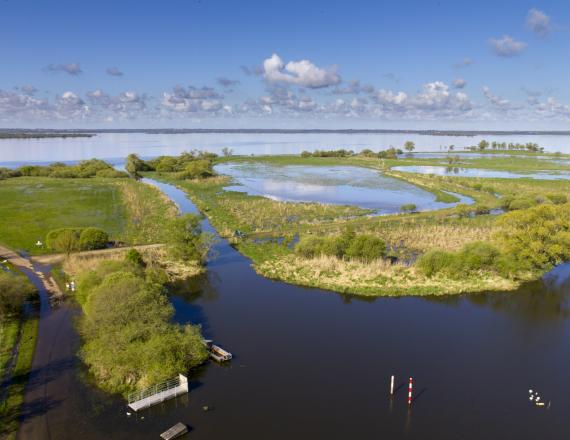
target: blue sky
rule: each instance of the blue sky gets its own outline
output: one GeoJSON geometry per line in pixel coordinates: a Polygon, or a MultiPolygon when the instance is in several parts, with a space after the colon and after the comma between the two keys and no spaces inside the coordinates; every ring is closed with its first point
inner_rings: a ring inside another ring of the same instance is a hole
{"type": "Polygon", "coordinates": [[[2,0],[1,7],[0,47],[3,63],[0,72],[0,119],[4,127],[332,127],[517,129],[563,129],[570,118],[570,84],[566,80],[570,46],[570,6],[561,1],[360,1],[152,1],[60,1],[2,0]]]}

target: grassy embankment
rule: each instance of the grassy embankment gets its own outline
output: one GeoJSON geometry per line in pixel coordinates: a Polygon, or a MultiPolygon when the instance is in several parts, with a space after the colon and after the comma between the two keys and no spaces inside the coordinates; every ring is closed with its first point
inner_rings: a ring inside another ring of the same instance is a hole
{"type": "MultiPolygon", "coordinates": [[[[255,268],[261,275],[298,284],[363,295],[439,294],[514,289],[523,281],[538,276],[540,271],[523,269],[514,277],[507,277],[492,271],[479,271],[458,279],[444,276],[425,276],[411,263],[416,256],[435,248],[447,251],[455,251],[474,241],[493,242],[499,228],[496,221],[499,216],[485,214],[491,209],[501,207],[510,199],[545,202],[549,194],[570,194],[570,183],[565,181],[542,181],[530,179],[492,179],[431,176],[389,171],[389,167],[396,165],[419,165],[440,163],[432,159],[383,159],[359,157],[331,158],[288,156],[219,158],[219,162],[237,162],[266,163],[276,165],[351,165],[386,170],[387,174],[417,185],[437,194],[446,190],[467,195],[475,201],[474,207],[460,206],[433,212],[377,217],[362,215],[340,217],[334,213],[342,207],[329,207],[328,215],[314,215],[315,210],[326,209],[323,205],[309,208],[310,204],[277,202],[267,199],[222,190],[229,182],[223,177],[207,180],[177,180],[168,172],[154,177],[174,183],[184,189],[222,235],[234,241],[241,252],[252,259],[255,268]],[[325,256],[310,259],[299,256],[287,245],[294,236],[335,236],[348,227],[356,231],[379,237],[386,241],[391,255],[398,257],[400,262],[392,265],[385,260],[368,263],[325,256]],[[236,229],[250,235],[240,239],[232,236],[236,229]],[[280,245],[277,241],[277,237],[286,238],[280,245]]],[[[493,157],[493,168],[520,171],[569,169],[554,165],[546,165],[544,160],[533,158],[501,159],[493,157]]],[[[486,158],[465,159],[473,167],[487,165],[486,158]]]]}
{"type": "MultiPolygon", "coordinates": [[[[22,298],[12,305],[20,310],[0,316],[0,380],[6,379],[8,384],[2,396],[3,400],[0,403],[0,418],[3,422],[0,426],[0,438],[15,439],[19,423],[18,422],[23,401],[24,390],[31,367],[36,343],[38,327],[38,319],[35,312],[31,311],[24,315],[22,313],[22,305],[18,302],[25,299],[23,294],[22,298]]],[[[10,270],[7,275],[2,273],[2,277],[15,277],[15,283],[28,293],[32,293],[34,289],[25,276],[16,271],[10,265],[3,265],[10,270]]],[[[3,296],[2,307],[5,312],[6,304],[10,300],[3,296]]],[[[0,289],[4,289],[8,280],[3,278],[0,289]]],[[[10,294],[12,291],[7,291],[3,294],[10,294]]],[[[27,301],[34,301],[33,296],[27,301]]]]}

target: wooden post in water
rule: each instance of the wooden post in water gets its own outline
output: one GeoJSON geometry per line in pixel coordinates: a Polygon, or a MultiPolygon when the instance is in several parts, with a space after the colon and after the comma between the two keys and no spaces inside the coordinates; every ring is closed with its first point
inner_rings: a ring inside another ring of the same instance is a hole
{"type": "Polygon", "coordinates": [[[412,403],[412,398],[413,380],[411,376],[409,379],[408,397],[408,405],[411,405],[412,403]]]}
{"type": "Polygon", "coordinates": [[[391,377],[390,386],[390,396],[393,396],[394,394],[394,382],[395,378],[393,374],[391,377]]]}

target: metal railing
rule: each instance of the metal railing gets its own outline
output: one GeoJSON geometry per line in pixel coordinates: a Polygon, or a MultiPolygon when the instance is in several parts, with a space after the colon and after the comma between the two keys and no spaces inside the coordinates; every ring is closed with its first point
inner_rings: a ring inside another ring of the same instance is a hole
{"type": "MultiPolygon", "coordinates": [[[[182,392],[187,392],[188,388],[187,386],[188,382],[186,377],[180,374],[178,377],[170,379],[164,382],[151,386],[140,391],[135,392],[128,394],[128,402],[129,404],[140,401],[152,396],[156,396],[162,393],[165,397],[169,397],[173,396],[172,390],[180,387],[182,392]]],[[[174,393],[175,396],[177,393],[174,393]]]]}

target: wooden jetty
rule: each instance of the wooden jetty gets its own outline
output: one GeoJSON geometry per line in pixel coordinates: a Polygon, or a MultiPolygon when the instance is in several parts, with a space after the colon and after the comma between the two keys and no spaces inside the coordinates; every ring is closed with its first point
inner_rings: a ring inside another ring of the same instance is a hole
{"type": "Polygon", "coordinates": [[[178,423],[161,434],[160,437],[164,440],[170,440],[175,439],[187,433],[188,433],[188,428],[185,424],[178,422],[180,423],[178,423]]]}
{"type": "Polygon", "coordinates": [[[208,348],[210,356],[212,359],[218,362],[225,362],[231,360],[233,356],[231,353],[218,346],[214,344],[212,340],[202,340],[203,344],[208,348]]]}
{"type": "Polygon", "coordinates": [[[129,394],[128,399],[128,406],[135,412],[149,407],[186,393],[189,391],[188,380],[186,376],[179,374],[179,376],[162,383],[150,387],[139,392],[129,394]]]}

